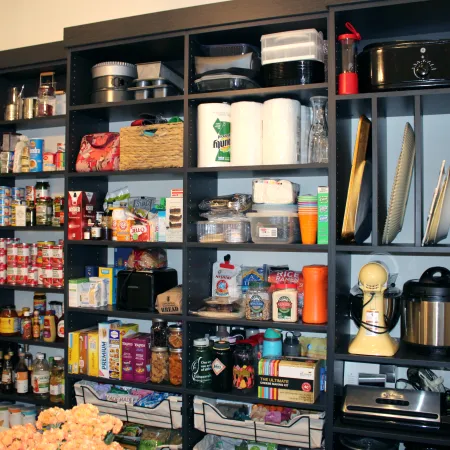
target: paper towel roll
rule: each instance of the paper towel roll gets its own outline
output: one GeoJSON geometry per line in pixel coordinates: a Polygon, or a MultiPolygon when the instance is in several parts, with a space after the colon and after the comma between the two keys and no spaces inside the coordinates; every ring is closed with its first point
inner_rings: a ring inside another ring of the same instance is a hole
{"type": "Polygon", "coordinates": [[[231,137],[232,149],[231,166],[241,166],[262,165],[262,120],[263,104],[256,102],[238,102],[231,105],[231,137]]]}
{"type": "Polygon", "coordinates": [[[264,102],[263,109],[263,165],[284,164],[295,164],[299,162],[300,136],[300,119],[301,105],[299,101],[288,99],[274,99],[264,102]]]}
{"type": "Polygon", "coordinates": [[[198,167],[216,167],[229,166],[231,157],[230,134],[231,106],[225,103],[209,103],[199,105],[198,110],[197,132],[198,152],[198,167]]]}

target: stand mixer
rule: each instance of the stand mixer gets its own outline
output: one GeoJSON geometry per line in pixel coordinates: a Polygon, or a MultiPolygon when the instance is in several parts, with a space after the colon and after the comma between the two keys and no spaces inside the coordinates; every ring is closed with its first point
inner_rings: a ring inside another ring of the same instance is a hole
{"type": "Polygon", "coordinates": [[[350,344],[348,353],[355,354],[381,356],[392,356],[397,352],[399,344],[389,334],[384,315],[384,292],[387,287],[387,283],[389,275],[387,270],[382,263],[375,262],[370,262],[362,267],[359,274],[359,283],[360,287],[363,292],[363,308],[361,325],[357,335],[350,344]]]}

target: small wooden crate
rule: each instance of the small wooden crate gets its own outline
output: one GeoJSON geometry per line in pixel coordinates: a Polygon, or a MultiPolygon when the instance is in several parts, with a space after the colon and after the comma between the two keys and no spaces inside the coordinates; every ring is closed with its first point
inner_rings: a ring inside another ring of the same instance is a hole
{"type": "Polygon", "coordinates": [[[162,168],[177,168],[183,166],[183,137],[184,123],[178,121],[177,123],[159,124],[143,126],[138,126],[121,128],[120,133],[120,171],[131,170],[162,168]]]}

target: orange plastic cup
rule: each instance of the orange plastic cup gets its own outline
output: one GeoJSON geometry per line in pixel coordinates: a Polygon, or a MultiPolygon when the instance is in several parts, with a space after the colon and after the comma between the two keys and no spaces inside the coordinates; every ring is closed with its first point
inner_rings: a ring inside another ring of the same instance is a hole
{"type": "Polygon", "coordinates": [[[303,244],[316,244],[317,240],[318,218],[317,212],[315,213],[306,214],[298,213],[299,217],[301,233],[301,239],[303,244]]]}
{"type": "Polygon", "coordinates": [[[302,319],[304,323],[315,324],[322,324],[327,323],[328,317],[327,299],[328,293],[328,267],[324,265],[311,265],[309,266],[304,266],[302,270],[304,281],[304,302],[302,319]]]}

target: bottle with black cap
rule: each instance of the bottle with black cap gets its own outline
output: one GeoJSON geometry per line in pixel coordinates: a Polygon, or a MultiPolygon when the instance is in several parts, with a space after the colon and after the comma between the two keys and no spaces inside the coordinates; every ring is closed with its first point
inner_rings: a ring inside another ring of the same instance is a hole
{"type": "Polygon", "coordinates": [[[231,391],[232,385],[232,372],[233,368],[232,363],[232,356],[229,342],[225,340],[221,340],[214,343],[212,355],[212,390],[215,392],[227,392],[231,391]]]}

